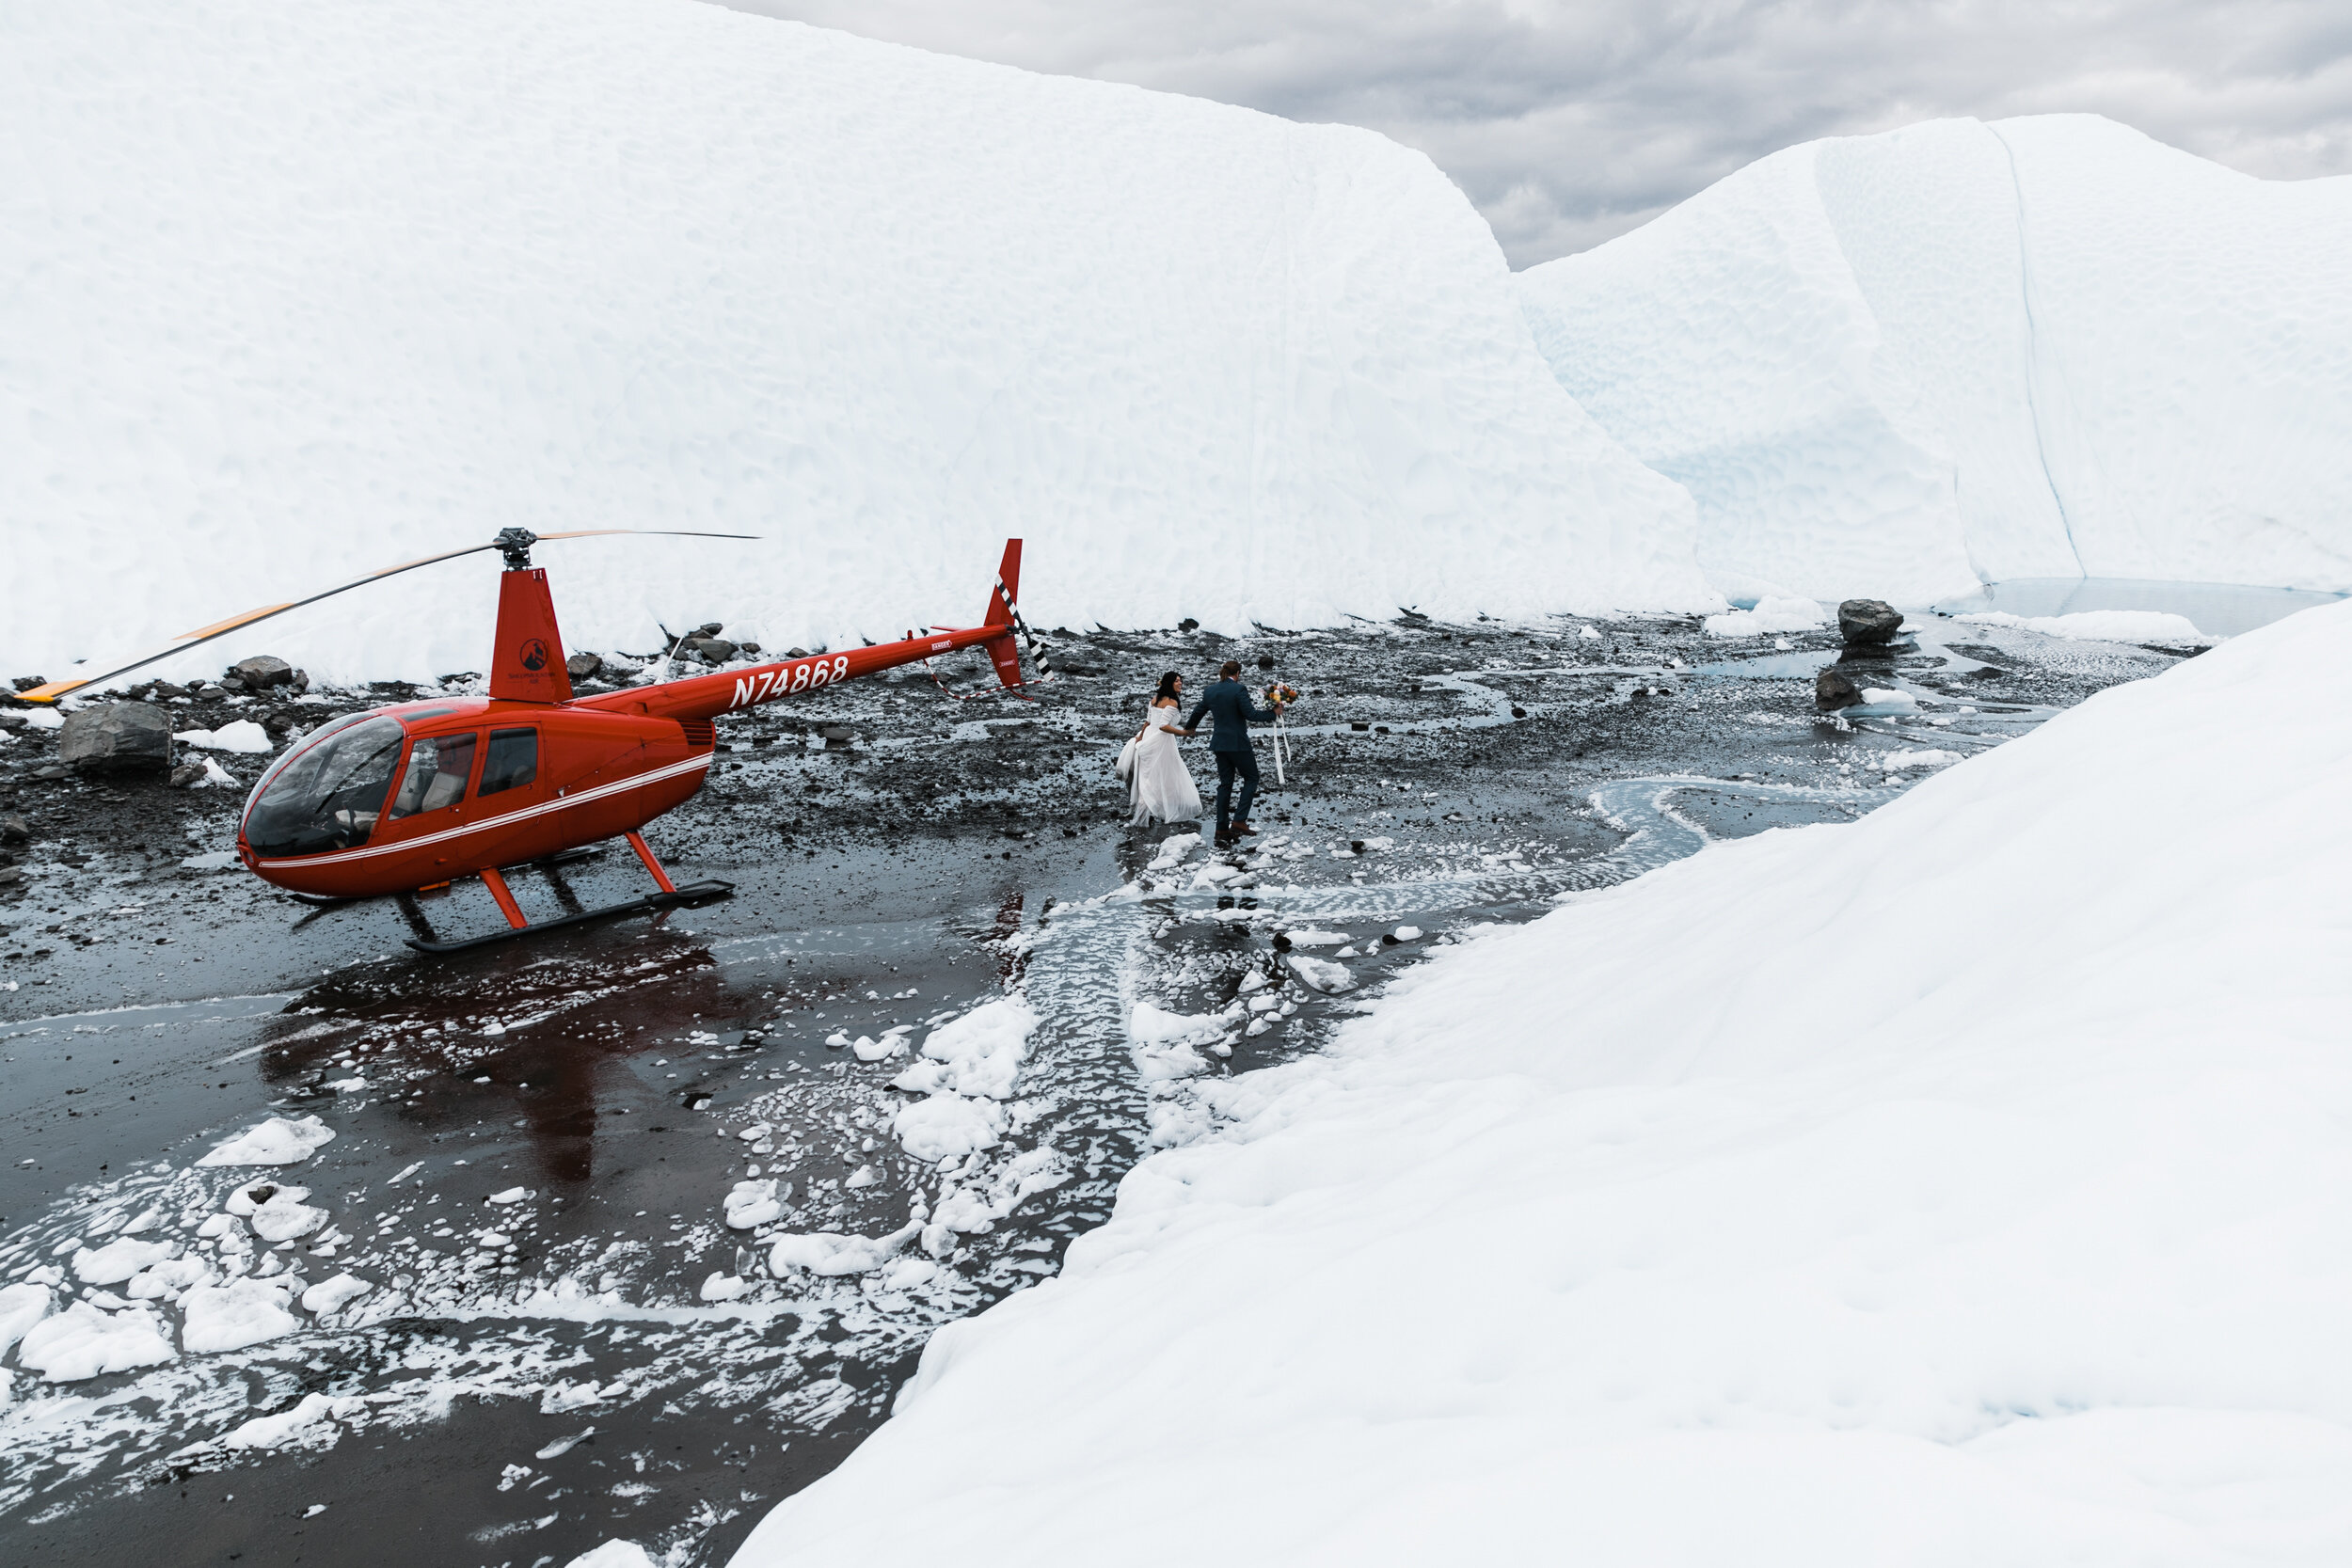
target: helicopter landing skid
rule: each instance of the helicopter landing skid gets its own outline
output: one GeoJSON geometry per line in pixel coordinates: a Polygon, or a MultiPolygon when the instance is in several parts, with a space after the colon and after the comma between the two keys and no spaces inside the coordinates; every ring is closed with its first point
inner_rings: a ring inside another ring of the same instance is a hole
{"type": "Polygon", "coordinates": [[[411,895],[402,895],[402,911],[417,935],[406,940],[408,947],[432,956],[447,955],[589,922],[681,907],[695,907],[732,895],[734,883],[714,879],[679,886],[673,882],[639,832],[633,831],[624,835],[656,882],[659,891],[639,898],[593,910],[582,909],[562,876],[555,858],[529,863],[546,875],[568,912],[559,919],[532,923],[525,920],[500,870],[485,867],[479,874],[508,921],[508,928],[473,938],[444,942],[437,937],[411,895]]]}
{"type": "Polygon", "coordinates": [[[453,954],[596,921],[681,907],[695,907],[732,895],[733,883],[712,880],[688,884],[628,901],[518,927],[513,927],[476,937],[447,942],[418,937],[407,938],[407,946],[434,957],[453,954]]]}

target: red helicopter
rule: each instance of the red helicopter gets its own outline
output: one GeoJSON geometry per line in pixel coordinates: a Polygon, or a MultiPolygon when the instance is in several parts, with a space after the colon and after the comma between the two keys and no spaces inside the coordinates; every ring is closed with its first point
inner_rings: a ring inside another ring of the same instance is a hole
{"type": "Polygon", "coordinates": [[[597,530],[543,535],[507,528],[493,542],[404,563],[291,603],[266,607],[187,634],[167,648],[105,672],[18,693],[45,703],[283,612],[404,571],[492,548],[505,560],[487,697],[425,699],[353,713],[298,738],[256,783],[240,817],[238,856],[258,878],[319,903],[398,895],[418,933],[410,946],[442,954],[589,920],[707,902],[733,892],[723,880],[675,885],[642,837],[642,827],[699,790],[712,762],[717,715],[789,698],[969,646],[984,647],[1005,689],[1025,688],[1015,634],[1037,649],[1016,606],[1022,541],[1008,540],[982,625],[582,697],[573,695],[545,570],[531,565],[530,548],[543,541],[658,531],[597,530]],[[571,914],[533,925],[525,919],[503,877],[506,869],[552,863],[612,836],[625,837],[660,890],[641,899],[583,911],[557,879],[571,914]],[[406,895],[472,875],[483,879],[510,928],[469,941],[438,941],[406,895]]]}

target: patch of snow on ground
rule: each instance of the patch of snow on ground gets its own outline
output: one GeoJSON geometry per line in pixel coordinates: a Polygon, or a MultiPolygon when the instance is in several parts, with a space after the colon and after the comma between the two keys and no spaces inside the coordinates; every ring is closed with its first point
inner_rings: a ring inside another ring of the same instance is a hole
{"type": "Polygon", "coordinates": [[[190,1354],[209,1354],[237,1350],[297,1331],[302,1323],[287,1308],[289,1291],[296,1282],[285,1275],[271,1279],[237,1278],[219,1286],[190,1289],[180,1302],[183,1315],[182,1343],[190,1354]]]}
{"type": "Polygon", "coordinates": [[[176,743],[204,750],[215,750],[246,754],[265,754],[273,750],[273,744],[261,724],[249,720],[238,720],[212,731],[196,730],[175,734],[172,738],[176,743]]]}
{"type": "Polygon", "coordinates": [[[933,1031],[922,1048],[920,1058],[895,1080],[893,1086],[917,1093],[951,1092],[1009,1099],[1038,1020],[1026,1001],[1016,993],[992,1001],[933,1031]]]}
{"type": "Polygon", "coordinates": [[[76,1301],[60,1313],[37,1323],[24,1336],[18,1348],[19,1364],[53,1382],[71,1382],[171,1360],[176,1354],[158,1320],[138,1307],[109,1313],[87,1302],[76,1301]]]}
{"type": "Polygon", "coordinates": [[[2352,1560],[2352,1244],[2339,1196],[2352,1189],[2352,937],[2341,911],[2352,867],[2352,725],[2311,717],[2352,712],[2352,605],[2302,612],[2144,682],[2116,688],[1856,820],[1730,840],[1517,928],[1491,928],[1441,950],[1318,1054],[1232,1080],[1219,1103],[1232,1129],[1152,1157],[1125,1178],[1111,1222],[1071,1245],[1060,1279],[939,1332],[891,1419],[833,1473],[774,1509],[738,1553],[739,1568],[822,1560],[930,1567],[946,1540],[972,1561],[1507,1562],[1571,1555],[1597,1565],[2337,1561],[2352,1560]],[[1867,954],[1825,991],[1798,982],[1827,953],[1867,954]]]}
{"type": "Polygon", "coordinates": [[[275,1116],[243,1133],[220,1145],[194,1163],[199,1166],[284,1165],[306,1161],[314,1150],[337,1136],[334,1131],[325,1126],[315,1115],[294,1119],[275,1116]]]}
{"type": "Polygon", "coordinates": [[[1751,610],[1727,611],[1705,617],[1702,628],[1707,635],[1722,638],[1753,637],[1820,629],[1826,626],[1830,618],[1820,604],[1812,599],[1800,597],[1764,597],[1751,610]]]}

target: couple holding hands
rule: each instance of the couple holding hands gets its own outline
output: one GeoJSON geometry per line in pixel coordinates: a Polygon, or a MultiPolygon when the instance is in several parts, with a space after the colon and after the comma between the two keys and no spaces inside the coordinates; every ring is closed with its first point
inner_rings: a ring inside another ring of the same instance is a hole
{"type": "Polygon", "coordinates": [[[1211,748],[1218,766],[1216,842],[1222,846],[1255,832],[1248,819],[1261,776],[1247,724],[1275,721],[1284,709],[1281,701],[1262,708],[1240,678],[1241,664],[1230,660],[1221,667],[1219,680],[1208,688],[1187,721],[1178,724],[1184,681],[1176,671],[1164,674],[1147,715],[1147,723],[1121,753],[1120,772],[1130,784],[1134,826],[1152,821],[1198,821],[1203,800],[1181,754],[1179,739],[1196,735],[1202,717],[1214,717],[1211,748]],[[1232,799],[1235,776],[1242,780],[1238,801],[1232,799]]]}

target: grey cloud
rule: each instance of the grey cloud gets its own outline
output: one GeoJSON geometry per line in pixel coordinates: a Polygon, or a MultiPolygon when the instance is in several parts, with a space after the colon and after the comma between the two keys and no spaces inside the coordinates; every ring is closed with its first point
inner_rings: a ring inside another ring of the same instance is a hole
{"type": "Polygon", "coordinates": [[[1813,136],[1875,132],[1930,118],[2091,110],[2253,175],[2296,179],[2352,172],[2352,8],[2339,0],[2262,0],[2219,7],[2207,0],[1947,0],[1923,5],[1873,0],[1662,0],[1558,4],[1549,0],[1406,0],[1372,7],[1320,0],[1101,3],[1046,0],[729,0],[735,7],[964,56],[1208,97],[1301,120],[1364,124],[1428,153],[1487,215],[1515,267],[1584,248],[1625,231],[1757,157],[1813,136]]]}

